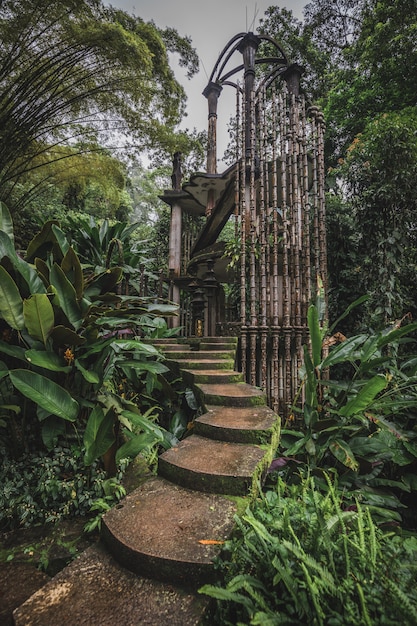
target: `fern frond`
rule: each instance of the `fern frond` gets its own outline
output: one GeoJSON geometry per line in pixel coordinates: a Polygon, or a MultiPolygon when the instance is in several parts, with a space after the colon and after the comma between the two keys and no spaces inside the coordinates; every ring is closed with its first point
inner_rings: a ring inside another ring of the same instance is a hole
{"type": "Polygon", "coordinates": [[[409,596],[391,579],[384,575],[383,577],[383,581],[396,605],[400,610],[404,617],[406,615],[409,621],[405,623],[412,624],[417,624],[417,608],[416,603],[411,601],[409,596]]]}

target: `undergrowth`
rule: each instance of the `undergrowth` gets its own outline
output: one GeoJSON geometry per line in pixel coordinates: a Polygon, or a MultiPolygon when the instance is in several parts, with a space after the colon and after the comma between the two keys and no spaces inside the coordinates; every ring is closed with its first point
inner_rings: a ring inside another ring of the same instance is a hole
{"type": "Polygon", "coordinates": [[[369,508],[361,506],[359,502],[348,510],[343,510],[342,494],[327,475],[327,488],[324,492],[318,489],[312,476],[301,477],[299,484],[287,485],[279,478],[275,489],[267,490],[240,519],[236,518],[237,529],[232,539],[226,544],[222,559],[218,565],[222,581],[215,585],[206,585],[199,591],[217,600],[210,618],[210,624],[225,626],[250,624],[260,626],[291,625],[354,626],[409,626],[417,624],[417,536],[396,534],[382,530],[373,520],[369,508]]]}

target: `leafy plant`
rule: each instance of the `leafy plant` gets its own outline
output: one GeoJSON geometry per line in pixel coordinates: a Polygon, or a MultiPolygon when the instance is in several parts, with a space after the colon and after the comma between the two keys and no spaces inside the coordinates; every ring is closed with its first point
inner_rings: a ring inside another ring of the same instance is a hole
{"type": "Polygon", "coordinates": [[[147,315],[148,325],[153,317],[174,313],[175,306],[150,304],[137,296],[116,294],[117,286],[122,276],[122,269],[117,266],[96,272],[83,268],[78,256],[56,223],[48,221],[30,244],[23,259],[15,252],[10,234],[11,220],[6,207],[2,204],[1,211],[6,230],[0,230],[0,271],[3,294],[0,316],[4,323],[4,340],[0,342],[0,352],[5,360],[0,363],[0,384],[3,433],[14,448],[20,440],[24,448],[26,426],[40,433],[44,443],[50,450],[69,427],[82,431],[87,465],[106,453],[106,466],[110,473],[116,472],[116,462],[124,456],[132,457],[145,448],[157,444],[169,445],[164,433],[153,424],[159,408],[149,406],[150,396],[168,370],[156,348],[140,340],[141,330],[138,320],[143,315],[147,315]],[[117,452],[121,430],[128,436],[128,442],[117,452]]]}
{"type": "MultiPolygon", "coordinates": [[[[55,523],[65,518],[88,515],[95,500],[108,496],[108,479],[100,463],[96,461],[86,468],[80,446],[74,445],[66,447],[56,446],[53,451],[41,451],[26,453],[18,459],[12,459],[5,448],[1,447],[0,477],[2,488],[0,495],[0,527],[3,531],[21,527],[28,527],[41,524],[55,523]]],[[[121,479],[124,467],[122,464],[114,481],[121,479]]]]}
{"type": "Polygon", "coordinates": [[[357,500],[355,510],[343,510],[344,504],[339,487],[326,474],[327,494],[316,488],[314,477],[301,475],[299,485],[289,485],[279,478],[275,489],[267,491],[241,518],[236,518],[237,530],[233,539],[226,543],[224,556],[218,564],[225,581],[219,585],[204,585],[199,591],[217,600],[216,608],[210,618],[210,624],[297,625],[301,623],[333,626],[351,624],[361,626],[402,624],[411,626],[417,619],[416,564],[417,540],[415,536],[403,537],[383,532],[374,522],[368,507],[363,507],[357,500]]]}
{"type": "Polygon", "coordinates": [[[401,355],[400,346],[403,341],[410,341],[417,323],[404,324],[402,319],[379,333],[365,333],[348,338],[336,334],[329,336],[334,327],[327,333],[320,325],[318,307],[311,305],[308,312],[308,320],[310,335],[310,348],[304,346],[304,366],[301,372],[302,381],[289,423],[299,415],[298,428],[284,428],[281,442],[281,459],[275,462],[276,467],[281,467],[293,458],[307,463],[311,469],[337,467],[341,474],[340,483],[346,490],[346,497],[357,497],[381,516],[398,522],[402,519],[399,510],[404,506],[398,496],[416,490],[417,484],[413,469],[416,465],[417,451],[415,421],[417,402],[416,390],[417,360],[409,354],[401,355]]]}

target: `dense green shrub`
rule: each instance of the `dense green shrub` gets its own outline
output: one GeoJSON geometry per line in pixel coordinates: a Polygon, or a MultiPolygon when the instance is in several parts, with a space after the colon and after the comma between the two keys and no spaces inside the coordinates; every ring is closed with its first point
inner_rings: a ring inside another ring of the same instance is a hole
{"type": "Polygon", "coordinates": [[[300,484],[286,485],[280,477],[275,489],[267,491],[240,519],[236,517],[237,529],[234,538],[226,543],[224,555],[218,566],[223,576],[223,584],[205,586],[199,591],[219,600],[210,617],[210,624],[225,626],[250,624],[260,626],[290,625],[363,626],[409,626],[417,624],[417,537],[396,535],[382,530],[375,524],[367,507],[361,507],[358,501],[350,510],[343,510],[342,494],[327,476],[327,492],[317,489],[312,476],[300,477],[300,484]]]}
{"type": "MultiPolygon", "coordinates": [[[[1,448],[0,477],[2,488],[0,492],[0,530],[4,531],[20,527],[29,527],[33,525],[58,522],[65,518],[88,515],[91,508],[97,500],[106,498],[110,492],[114,495],[113,501],[117,499],[117,491],[120,487],[115,480],[109,481],[104,470],[97,461],[89,467],[85,468],[81,447],[72,445],[67,447],[57,446],[53,451],[46,453],[41,451],[28,453],[17,460],[9,457],[6,449],[1,448]]],[[[120,481],[122,474],[121,469],[117,477],[120,481]]]]}

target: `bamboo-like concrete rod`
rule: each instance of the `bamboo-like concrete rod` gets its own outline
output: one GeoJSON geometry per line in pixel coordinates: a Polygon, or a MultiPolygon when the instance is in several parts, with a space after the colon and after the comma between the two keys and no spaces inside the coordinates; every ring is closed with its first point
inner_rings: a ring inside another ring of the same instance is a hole
{"type": "Polygon", "coordinates": [[[283,327],[288,327],[290,323],[290,285],[289,268],[290,226],[288,216],[288,199],[287,176],[287,152],[288,132],[287,125],[286,102],[287,96],[284,92],[281,97],[280,118],[281,161],[281,178],[282,200],[283,243],[283,327]]]}
{"type": "Polygon", "coordinates": [[[241,319],[241,351],[242,369],[246,381],[249,381],[247,362],[247,300],[246,277],[246,229],[247,223],[246,188],[246,158],[245,153],[246,101],[245,93],[243,92],[241,104],[241,117],[242,121],[240,137],[241,154],[240,165],[240,196],[239,200],[240,216],[240,239],[241,243],[240,260],[240,269],[241,319]]]}
{"type": "Polygon", "coordinates": [[[292,131],[291,129],[292,143],[291,168],[292,192],[292,210],[293,242],[293,265],[294,277],[293,281],[294,285],[293,296],[293,326],[298,327],[301,325],[301,285],[300,266],[301,244],[300,237],[301,233],[300,214],[301,210],[300,201],[299,168],[299,100],[294,94],[291,94],[291,104],[290,106],[292,131]]]}
{"type": "Polygon", "coordinates": [[[270,282],[270,278],[267,261],[268,255],[267,244],[269,236],[268,213],[268,205],[266,191],[266,181],[268,177],[268,168],[266,138],[266,106],[265,91],[261,90],[258,95],[258,113],[259,141],[259,204],[258,208],[259,230],[260,252],[259,258],[260,268],[260,287],[259,310],[260,334],[260,377],[259,386],[268,393],[269,387],[267,377],[267,340],[268,326],[267,328],[269,303],[267,286],[270,282]]]}
{"type": "MultiPolygon", "coordinates": [[[[308,155],[307,124],[305,112],[305,103],[303,98],[302,114],[303,140],[303,152],[302,156],[303,166],[303,204],[304,216],[303,239],[303,249],[304,269],[303,274],[304,278],[302,287],[304,296],[302,314],[303,324],[306,323],[308,307],[311,301],[311,275],[310,234],[310,223],[311,215],[309,195],[309,176],[308,155]]],[[[316,158],[313,154],[312,158],[316,158]]]]}
{"type": "Polygon", "coordinates": [[[325,297],[327,297],[327,258],[326,225],[325,200],[325,193],[324,174],[325,170],[324,165],[324,140],[325,124],[323,115],[320,111],[317,117],[318,143],[318,210],[319,232],[320,266],[320,274],[323,282],[323,286],[325,297]]]}
{"type": "Polygon", "coordinates": [[[250,123],[247,127],[250,133],[250,160],[249,183],[249,199],[250,209],[249,213],[250,221],[250,323],[249,333],[250,345],[250,383],[257,386],[257,347],[258,317],[257,313],[258,303],[258,277],[256,255],[256,249],[258,241],[257,224],[257,215],[255,182],[256,176],[256,141],[255,94],[253,88],[249,95],[250,99],[249,112],[250,118],[250,123]]]}

